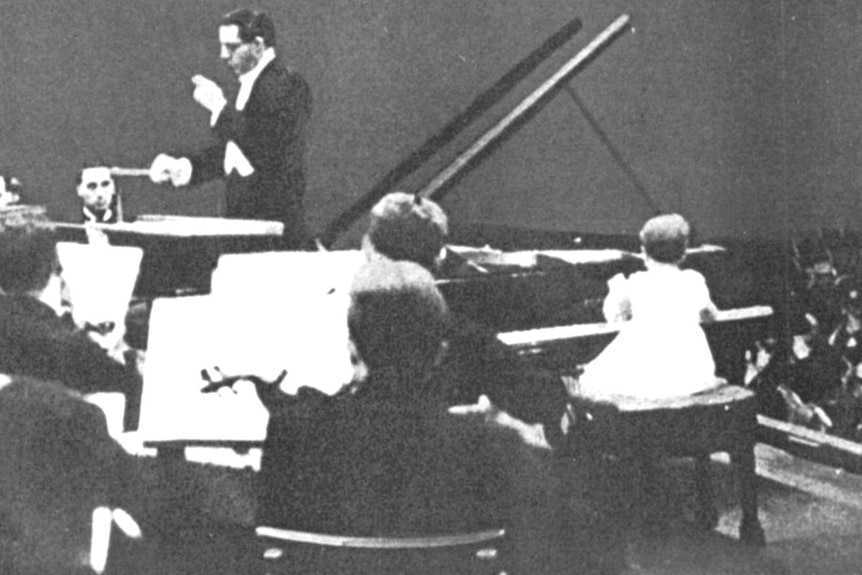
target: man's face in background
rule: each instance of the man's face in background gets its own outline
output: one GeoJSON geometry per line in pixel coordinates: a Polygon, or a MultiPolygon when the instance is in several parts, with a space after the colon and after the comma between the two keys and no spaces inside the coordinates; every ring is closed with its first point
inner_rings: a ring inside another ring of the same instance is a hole
{"type": "Polygon", "coordinates": [[[108,209],[116,192],[115,183],[108,167],[89,167],[82,170],[80,180],[77,189],[77,193],[82,200],[85,206],[92,210],[101,211],[108,209]]]}

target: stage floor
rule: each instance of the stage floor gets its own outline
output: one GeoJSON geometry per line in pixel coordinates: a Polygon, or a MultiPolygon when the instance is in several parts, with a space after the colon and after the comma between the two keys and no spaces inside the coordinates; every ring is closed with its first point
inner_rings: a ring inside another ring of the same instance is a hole
{"type": "MultiPolygon", "coordinates": [[[[759,444],[756,451],[758,476],[759,514],[766,535],[767,547],[750,549],[738,541],[737,531],[741,514],[736,502],[733,477],[726,458],[718,457],[713,460],[715,484],[719,499],[720,522],[716,530],[704,533],[695,531],[684,521],[685,509],[678,513],[679,520],[662,539],[639,537],[629,544],[628,553],[629,568],[624,574],[673,575],[848,575],[862,573],[862,477],[797,458],[770,446],[759,444]]],[[[670,474],[669,482],[681,481],[680,474],[670,474]]]]}
{"type": "MultiPolygon", "coordinates": [[[[733,474],[726,456],[713,455],[712,473],[720,519],[718,527],[711,532],[699,532],[691,527],[694,499],[690,462],[681,460],[668,463],[661,474],[666,488],[682,495],[670,513],[671,524],[662,537],[633,536],[627,548],[628,569],[622,575],[850,575],[862,573],[862,476],[803,460],[771,446],[758,444],[756,449],[758,480],[759,514],[767,539],[766,548],[750,548],[738,542],[738,527],[741,516],[733,474]]],[[[248,511],[254,507],[249,487],[243,479],[259,462],[259,452],[239,455],[227,449],[189,448],[186,454],[188,460],[211,464],[198,469],[201,485],[209,485],[210,494],[203,496],[221,509],[212,509],[213,514],[247,526],[252,519],[248,511]],[[229,466],[234,468],[235,479],[226,483],[224,474],[229,466]]],[[[96,401],[107,410],[110,431],[132,452],[142,457],[154,456],[155,450],[143,449],[135,433],[121,433],[122,398],[113,394],[98,394],[96,401]]]]}

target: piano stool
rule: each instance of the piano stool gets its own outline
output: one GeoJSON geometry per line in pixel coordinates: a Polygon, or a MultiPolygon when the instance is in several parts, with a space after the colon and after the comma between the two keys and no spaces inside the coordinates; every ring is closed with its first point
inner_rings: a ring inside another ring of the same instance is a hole
{"type": "Polygon", "coordinates": [[[698,508],[696,519],[698,526],[706,531],[715,528],[719,519],[709,474],[710,453],[727,452],[735,470],[742,508],[742,519],[739,531],[741,541],[752,546],[765,546],[765,537],[758,515],[754,446],[757,438],[756,393],[740,386],[724,385],[695,395],[670,399],[654,400],[617,396],[591,397],[582,395],[573,396],[569,415],[573,422],[569,432],[569,452],[589,467],[598,468],[609,458],[616,458],[625,473],[631,474],[630,481],[623,481],[633,490],[634,500],[624,494],[609,494],[617,513],[635,512],[636,517],[618,517],[624,523],[634,519],[639,525],[650,526],[649,491],[654,486],[652,474],[660,458],[693,457],[695,462],[698,508]]]}

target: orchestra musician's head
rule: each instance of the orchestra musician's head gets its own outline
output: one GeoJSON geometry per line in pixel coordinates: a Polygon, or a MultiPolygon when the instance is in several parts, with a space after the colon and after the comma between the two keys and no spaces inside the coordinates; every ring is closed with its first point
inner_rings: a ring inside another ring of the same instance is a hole
{"type": "Polygon", "coordinates": [[[350,304],[348,314],[348,327],[352,355],[357,374],[356,382],[359,391],[378,398],[444,402],[446,394],[434,388],[431,375],[445,353],[446,346],[444,338],[448,328],[449,316],[448,308],[429,271],[414,263],[380,258],[366,263],[356,273],[350,291],[350,304]]]}
{"type": "Polygon", "coordinates": [[[640,239],[645,255],[654,261],[662,263],[681,263],[685,256],[689,243],[690,231],[690,224],[679,214],[665,214],[653,218],[647,221],[640,232],[640,239]]]}
{"type": "Polygon", "coordinates": [[[76,191],[83,204],[84,213],[87,219],[99,222],[116,221],[116,214],[111,213],[116,210],[117,192],[115,181],[108,167],[101,161],[92,161],[84,164],[77,176],[76,183],[76,191]]]}
{"type": "Polygon", "coordinates": [[[446,214],[438,204],[417,195],[400,192],[395,192],[387,195],[378,202],[371,211],[368,231],[363,239],[363,248],[369,256],[379,254],[393,260],[403,260],[416,263],[435,273],[445,252],[444,248],[448,234],[448,220],[446,214]]]}
{"type": "Polygon", "coordinates": [[[265,12],[243,8],[225,14],[220,21],[219,29],[220,57],[237,76],[247,73],[255,67],[262,58],[266,49],[274,49],[276,43],[274,23],[265,12]]]}
{"type": "Polygon", "coordinates": [[[47,304],[59,314],[63,314],[64,308],[63,303],[65,286],[63,282],[57,253],[55,232],[42,208],[33,206],[9,211],[0,211],[0,288],[3,294],[14,296],[29,296],[40,300],[47,304]]]}
{"type": "Polygon", "coordinates": [[[21,202],[22,196],[22,184],[17,178],[6,175],[0,175],[0,208],[15,205],[21,202]]]}

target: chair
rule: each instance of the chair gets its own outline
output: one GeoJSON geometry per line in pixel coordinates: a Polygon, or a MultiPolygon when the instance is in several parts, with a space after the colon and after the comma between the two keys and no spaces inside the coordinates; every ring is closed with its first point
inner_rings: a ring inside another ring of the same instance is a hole
{"type": "Polygon", "coordinates": [[[765,536],[758,517],[754,449],[757,423],[756,414],[757,402],[755,393],[740,386],[724,385],[709,391],[681,398],[650,400],[619,396],[596,398],[581,395],[573,398],[571,442],[570,447],[574,454],[595,465],[600,465],[603,459],[611,456],[626,464],[625,471],[634,472],[635,492],[640,499],[633,507],[644,525],[649,523],[643,497],[652,486],[650,472],[659,459],[665,457],[694,457],[699,507],[696,519],[699,526],[705,529],[715,528],[718,520],[709,475],[709,455],[714,452],[728,452],[737,476],[742,508],[740,539],[747,544],[761,546],[765,544],[765,536]]]}
{"type": "Polygon", "coordinates": [[[322,574],[336,573],[343,575],[373,573],[377,575],[400,574],[495,575],[502,572],[501,547],[504,541],[505,529],[494,529],[469,533],[423,537],[354,537],[319,534],[261,526],[256,529],[256,534],[263,547],[264,571],[267,575],[322,574]]]}

